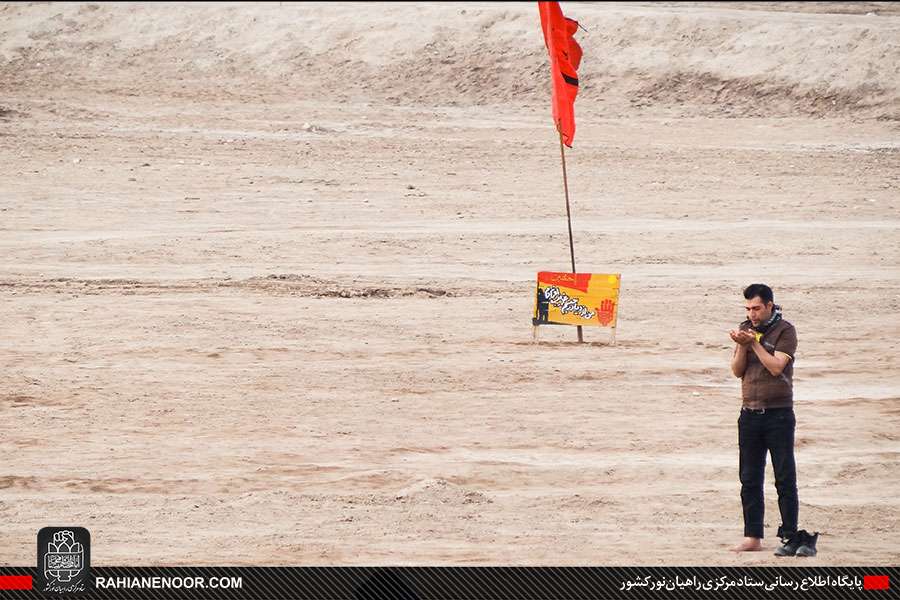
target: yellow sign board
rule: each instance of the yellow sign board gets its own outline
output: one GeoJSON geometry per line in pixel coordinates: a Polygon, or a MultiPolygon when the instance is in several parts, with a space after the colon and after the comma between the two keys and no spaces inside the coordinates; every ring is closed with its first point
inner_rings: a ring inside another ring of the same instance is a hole
{"type": "Polygon", "coordinates": [[[618,300],[620,284],[620,274],[594,274],[546,272],[538,272],[537,277],[537,285],[533,321],[533,325],[554,324],[584,326],[616,327],[618,311],[618,300]]]}

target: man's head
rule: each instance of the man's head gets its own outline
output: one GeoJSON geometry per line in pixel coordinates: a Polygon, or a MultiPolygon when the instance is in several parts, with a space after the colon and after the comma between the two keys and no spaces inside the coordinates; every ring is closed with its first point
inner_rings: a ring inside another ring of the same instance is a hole
{"type": "Polygon", "coordinates": [[[766,321],[771,317],[774,306],[774,300],[772,288],[764,284],[750,284],[743,292],[746,302],[747,317],[751,322],[754,327],[766,321]]]}

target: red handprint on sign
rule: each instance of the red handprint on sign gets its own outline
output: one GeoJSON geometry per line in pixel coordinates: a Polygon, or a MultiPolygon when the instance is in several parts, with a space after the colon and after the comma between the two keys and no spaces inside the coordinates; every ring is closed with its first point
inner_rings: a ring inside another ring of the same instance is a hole
{"type": "Polygon", "coordinates": [[[599,321],[601,325],[606,326],[612,322],[615,312],[615,302],[610,299],[606,299],[601,302],[601,306],[596,308],[598,321],[599,321]]]}

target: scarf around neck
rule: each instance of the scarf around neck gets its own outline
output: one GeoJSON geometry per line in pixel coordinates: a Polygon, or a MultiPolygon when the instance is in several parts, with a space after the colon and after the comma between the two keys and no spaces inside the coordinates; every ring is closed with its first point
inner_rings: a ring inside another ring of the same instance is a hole
{"type": "Polygon", "coordinates": [[[753,327],[749,319],[745,320],[742,324],[759,333],[764,334],[773,326],[782,319],[782,308],[778,305],[774,305],[773,308],[772,314],[769,319],[755,327],[753,327]]]}

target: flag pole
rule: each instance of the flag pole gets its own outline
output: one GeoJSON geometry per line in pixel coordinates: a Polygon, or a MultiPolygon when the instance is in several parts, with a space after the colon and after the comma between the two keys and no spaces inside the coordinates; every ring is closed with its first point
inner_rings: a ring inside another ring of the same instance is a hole
{"type": "MultiPolygon", "coordinates": [[[[570,205],[568,188],[563,136],[562,131],[558,128],[564,187],[566,206],[569,239],[572,273],[576,272],[573,237],[572,230],[570,205]]],[[[583,337],[582,326],[577,326],[578,343],[583,343],[583,337]]]]}

